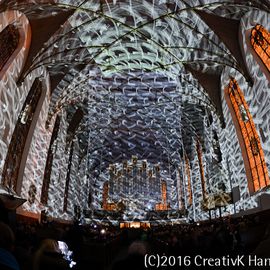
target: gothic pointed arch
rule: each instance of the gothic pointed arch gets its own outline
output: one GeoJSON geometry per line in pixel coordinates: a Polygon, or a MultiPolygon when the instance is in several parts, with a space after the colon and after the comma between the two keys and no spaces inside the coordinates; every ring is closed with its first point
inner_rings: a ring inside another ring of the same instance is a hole
{"type": "Polygon", "coordinates": [[[1,20],[0,29],[0,49],[1,47],[0,56],[0,81],[4,78],[7,71],[12,71],[15,82],[19,76],[27,58],[29,49],[31,43],[31,39],[32,35],[30,24],[28,18],[20,12],[11,10],[7,10],[7,11],[0,13],[0,22],[1,20]]]}
{"type": "Polygon", "coordinates": [[[247,103],[243,94],[236,80],[233,77],[225,90],[225,97],[233,119],[241,149],[245,167],[247,177],[248,185],[249,190],[251,194],[269,185],[270,183],[263,150],[261,144],[254,122],[247,103]]]}

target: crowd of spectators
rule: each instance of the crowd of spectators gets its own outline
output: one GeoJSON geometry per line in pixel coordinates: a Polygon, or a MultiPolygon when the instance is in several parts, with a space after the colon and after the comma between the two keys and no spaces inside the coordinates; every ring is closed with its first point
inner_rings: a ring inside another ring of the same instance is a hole
{"type": "Polygon", "coordinates": [[[53,222],[48,222],[44,223],[19,221],[12,230],[7,224],[0,222],[0,269],[40,270],[51,269],[77,269],[89,269],[84,264],[83,259],[88,259],[92,257],[96,257],[95,259],[99,264],[97,256],[104,256],[104,250],[102,254],[97,254],[97,251],[101,250],[112,243],[117,242],[120,236],[121,231],[117,228],[113,227],[106,227],[98,225],[87,225],[81,226],[76,222],[73,224],[61,224],[53,222]],[[10,261],[6,261],[2,259],[6,254],[7,251],[10,256],[10,261]],[[62,254],[68,253],[72,250],[72,254],[62,254]],[[66,249],[65,253],[62,249],[66,249]],[[14,266],[16,262],[16,269],[14,266]],[[8,247],[6,243],[9,243],[8,247]]]}
{"type": "Polygon", "coordinates": [[[194,223],[186,225],[179,225],[159,227],[153,230],[154,237],[153,238],[158,244],[160,251],[168,254],[183,255],[191,255],[200,254],[204,256],[221,256],[225,254],[235,255],[242,254],[249,254],[257,245],[263,239],[267,225],[267,223],[261,222],[258,215],[251,217],[243,217],[235,219],[226,218],[213,221],[210,222],[194,223]]]}
{"type": "Polygon", "coordinates": [[[75,224],[61,224],[53,222],[40,223],[36,222],[17,221],[16,225],[11,229],[8,225],[2,222],[0,224],[0,269],[28,270],[63,269],[95,269],[99,270],[133,269],[144,269],[142,264],[143,260],[142,256],[146,253],[155,253],[179,256],[184,255],[197,255],[217,257],[225,255],[254,254],[268,255],[266,246],[270,243],[270,226],[259,216],[253,216],[234,219],[226,218],[199,223],[166,225],[153,226],[149,229],[122,229],[112,226],[105,227],[97,224],[85,225],[75,224]],[[128,269],[127,264],[131,265],[128,269]]]}

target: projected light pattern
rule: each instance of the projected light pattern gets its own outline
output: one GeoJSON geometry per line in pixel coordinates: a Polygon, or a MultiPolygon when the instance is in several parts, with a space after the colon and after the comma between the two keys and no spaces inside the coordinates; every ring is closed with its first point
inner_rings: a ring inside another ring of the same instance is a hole
{"type": "MultiPolygon", "coordinates": [[[[138,154],[138,159],[149,159],[155,161],[164,156],[159,154],[167,151],[168,160],[172,161],[171,155],[177,147],[181,155],[175,154],[176,166],[170,166],[171,172],[176,176],[172,178],[177,187],[177,172],[179,167],[183,168],[184,164],[183,153],[183,141],[191,160],[191,167],[190,188],[194,191],[193,204],[187,206],[187,194],[178,199],[179,191],[175,189],[172,198],[175,198],[173,208],[180,207],[179,200],[184,200],[184,204],[188,211],[188,216],[197,219],[207,218],[208,214],[202,211],[201,206],[203,200],[200,179],[200,167],[198,157],[196,157],[195,144],[198,134],[201,138],[204,145],[203,161],[207,190],[211,195],[220,192],[221,183],[225,185],[225,190],[229,192],[230,186],[226,158],[218,165],[213,159],[219,160],[213,141],[215,132],[221,137],[223,133],[219,121],[213,113],[215,120],[213,124],[207,127],[204,116],[200,119],[200,115],[204,115],[205,110],[213,110],[211,102],[199,84],[179,66],[162,72],[157,69],[154,62],[166,53],[157,46],[150,46],[145,42],[149,51],[142,54],[138,50],[144,47],[140,37],[132,34],[133,42],[122,41],[114,45],[104,49],[103,53],[98,54],[98,48],[88,48],[92,56],[96,53],[95,63],[80,72],[75,70],[66,75],[65,79],[54,93],[51,110],[52,114],[67,109],[73,103],[87,102],[89,110],[80,127],[77,138],[81,148],[88,148],[80,153],[88,156],[87,176],[92,199],[92,207],[101,208],[102,194],[100,190],[108,179],[106,177],[100,182],[100,177],[108,167],[111,164],[130,159],[132,155],[138,154]],[[177,131],[170,137],[165,125],[171,123],[166,121],[166,106],[171,106],[172,114],[178,114],[180,118],[173,120],[173,129],[177,131]],[[176,88],[176,97],[173,101],[171,95],[164,89],[176,88]],[[147,148],[153,144],[160,145],[161,150],[147,148]],[[178,68],[181,72],[181,76],[176,79],[174,71],[178,68]],[[167,148],[172,141],[176,141],[175,147],[167,148]],[[164,115],[160,119],[160,111],[164,111],[164,115]],[[136,61],[137,66],[128,65],[136,61]],[[147,105],[147,111],[140,107],[147,105]],[[160,79],[160,84],[152,84],[160,79]],[[179,131],[175,127],[175,123],[179,125],[179,131]],[[74,90],[80,86],[80,92],[74,90]],[[179,139],[172,138],[177,134],[179,139]],[[131,56],[133,50],[136,57],[131,56]],[[141,128],[146,129],[144,135],[141,128]],[[148,150],[143,153],[143,147],[148,150]],[[152,115],[147,112],[153,110],[152,115]],[[154,91],[157,87],[160,91],[154,91]],[[154,139],[150,139],[153,133],[154,139]],[[98,191],[98,197],[94,191],[98,191]],[[146,64],[145,58],[149,60],[146,64]],[[149,158],[145,153],[150,154],[149,158]],[[78,74],[74,79],[74,74],[78,74]],[[68,77],[72,78],[72,83],[68,77]],[[157,111],[157,116],[153,113],[157,111]],[[151,136],[147,136],[150,132],[151,136]]],[[[103,28],[105,18],[98,18],[88,28],[86,24],[79,28],[87,33],[80,38],[86,43],[91,41],[86,36],[92,36],[92,40],[102,45],[105,40],[114,41],[121,33],[125,35],[128,30],[120,23],[116,24],[111,28],[110,24],[103,28]],[[100,27],[102,33],[97,32],[100,27]],[[96,21],[100,22],[96,27],[96,21]]],[[[73,27],[89,18],[89,13],[86,9],[84,14],[78,13],[70,21],[73,27]]],[[[200,39],[199,45],[203,46],[216,47],[210,40],[216,39],[212,31],[208,31],[209,39],[200,39]]],[[[194,59],[200,59],[198,55],[208,60],[208,55],[201,51],[193,54],[194,59]]],[[[188,38],[190,43],[196,47],[196,36],[193,32],[188,38]]],[[[116,8],[112,8],[107,15],[115,15],[114,19],[119,17],[116,8]]],[[[220,148],[225,157],[228,150],[222,142],[220,148]]],[[[184,182],[186,175],[182,174],[184,191],[188,189],[188,182],[184,182]]],[[[153,29],[147,28],[143,29],[154,38],[153,29]]],[[[205,27],[205,25],[195,23],[196,27],[205,27]]],[[[75,198],[74,203],[79,205],[79,199],[75,198]]],[[[121,4],[122,12],[126,4],[121,4]]],[[[220,52],[225,52],[221,49],[226,48],[221,45],[220,52]]],[[[74,170],[73,179],[77,178],[74,170]]],[[[91,9],[95,9],[95,5],[91,5],[91,9]]],[[[204,65],[205,70],[209,69],[204,65]]],[[[190,53],[185,56],[190,57],[190,53]]],[[[231,56],[227,57],[231,60],[231,56]]]]}
{"type": "Polygon", "coordinates": [[[18,47],[14,52],[11,59],[6,64],[2,69],[0,73],[0,79],[1,101],[0,110],[1,108],[0,121],[1,124],[0,129],[0,145],[1,149],[0,154],[0,169],[1,175],[3,169],[4,163],[8,148],[9,142],[10,142],[15,125],[23,104],[23,102],[27,95],[27,91],[20,91],[16,84],[16,80],[18,79],[20,71],[27,55],[27,38],[29,38],[29,29],[30,27],[28,19],[22,14],[16,11],[8,11],[6,12],[0,13],[0,22],[1,20],[0,31],[1,31],[8,25],[14,23],[18,23],[19,27],[19,34],[24,33],[21,42],[19,42],[18,47]],[[9,74],[5,73],[6,68],[9,74]]]}
{"type": "MultiPolygon", "coordinates": [[[[208,209],[214,206],[213,211],[218,213],[217,206],[209,201],[231,191],[234,187],[239,186],[241,199],[236,205],[236,211],[256,207],[258,194],[250,197],[241,152],[232,120],[224,99],[223,90],[231,75],[235,77],[244,93],[260,137],[267,167],[270,165],[269,124],[267,105],[269,101],[269,85],[247,48],[246,31],[253,28],[255,22],[266,27],[270,15],[252,7],[267,9],[265,5],[256,0],[237,4],[233,1],[219,3],[212,1],[94,1],[59,0],[54,3],[21,3],[16,7],[32,18],[39,18],[58,15],[75,7],[74,13],[45,44],[21,78],[22,85],[18,87],[14,79],[6,78],[0,82],[3,87],[1,154],[4,161],[10,139],[24,100],[35,76],[46,75],[44,66],[50,75],[65,75],[53,92],[50,100],[47,96],[31,144],[24,173],[22,195],[29,200],[23,208],[35,213],[46,208],[52,217],[71,219],[82,210],[90,210],[89,216],[102,223],[110,209],[102,210],[105,196],[107,205],[124,201],[121,207],[128,206],[123,216],[127,220],[136,218],[143,219],[149,218],[144,212],[146,200],[153,203],[148,208],[167,209],[160,205],[168,203],[170,210],[182,212],[187,219],[208,219],[208,209]],[[244,78],[244,73],[234,57],[221,40],[194,11],[194,7],[214,14],[241,20],[241,36],[243,40],[243,50],[249,70],[255,80],[252,88],[247,87],[244,78]],[[132,156],[137,156],[139,166],[145,159],[152,169],[158,162],[162,179],[152,188],[142,185],[138,177],[132,176],[129,183],[122,174],[118,185],[112,185],[109,169],[111,164],[121,171],[124,160],[131,164],[132,156]],[[183,64],[188,64],[193,69],[216,74],[223,70],[221,91],[226,128],[222,129],[216,106],[203,88],[183,64]],[[52,146],[52,165],[48,191],[48,202],[45,206],[39,203],[47,152],[56,114],[60,117],[59,133],[52,146]],[[72,117],[78,109],[82,110],[83,116],[72,136],[68,131],[72,117]],[[199,140],[202,150],[198,157],[196,146],[199,140]],[[132,199],[128,202],[126,194],[130,192],[132,199]],[[102,214],[98,217],[92,214],[100,210],[102,214]],[[150,194],[145,200],[139,196],[150,194]],[[134,188],[129,190],[123,190],[130,185],[134,188]]],[[[221,209],[222,214],[234,214],[233,204],[221,209]]],[[[14,62],[13,68],[19,70],[23,62],[23,55],[14,62]]],[[[167,213],[165,219],[161,213],[155,217],[159,222],[173,218],[167,213]]],[[[10,1],[7,5],[14,8],[17,1],[10,1]]],[[[29,22],[24,22],[25,31],[29,22]]],[[[226,203],[231,203],[228,197],[226,203]]]]}
{"type": "Polygon", "coordinates": [[[23,177],[22,186],[21,197],[29,199],[24,205],[24,209],[35,213],[44,210],[44,206],[40,203],[42,182],[44,174],[45,166],[45,161],[46,161],[49,144],[52,133],[52,129],[45,129],[46,117],[47,113],[48,115],[49,103],[49,85],[48,76],[46,76],[43,81],[43,92],[42,101],[43,101],[37,111],[39,115],[32,138],[27,158],[23,177]],[[33,204],[29,200],[31,191],[30,189],[31,185],[36,187],[36,191],[33,204]]]}
{"type": "MultiPolygon", "coordinates": [[[[145,159],[150,163],[155,164],[157,160],[160,162],[161,170],[167,170],[168,174],[173,180],[168,181],[169,191],[171,199],[171,206],[175,209],[178,204],[176,186],[176,179],[175,175],[178,164],[180,164],[182,144],[182,136],[180,123],[181,119],[181,107],[178,107],[180,103],[181,99],[174,82],[168,82],[164,88],[164,82],[169,80],[165,77],[161,77],[159,73],[142,74],[138,73],[131,76],[127,74],[124,76],[115,76],[116,83],[111,83],[111,92],[105,93],[101,97],[101,92],[98,92],[100,96],[90,103],[90,104],[84,130],[89,127],[89,142],[88,146],[89,164],[89,171],[91,184],[98,189],[92,193],[100,195],[93,199],[96,203],[94,205],[95,208],[100,206],[101,194],[99,188],[106,181],[112,182],[104,176],[103,171],[109,167],[109,164],[113,164],[126,159],[131,159],[131,155],[136,155],[139,160],[145,159]],[[132,86],[136,83],[136,91],[135,93],[132,86]],[[160,82],[155,81],[158,75],[160,82]]],[[[135,190],[126,190],[122,189],[125,185],[119,185],[114,188],[120,188],[119,192],[125,194],[130,191],[135,198],[139,191],[137,188],[141,188],[143,193],[144,188],[137,183],[135,190]]],[[[133,178],[126,175],[122,180],[128,181],[132,181],[133,178]]],[[[158,189],[160,194],[160,185],[153,185],[158,189]]],[[[108,82],[101,82],[97,85],[101,86],[108,82]]],[[[110,194],[114,187],[110,185],[110,194]]],[[[156,200],[155,196],[151,199],[156,200]]]]}
{"type": "MultiPolygon", "coordinates": [[[[42,78],[44,83],[44,96],[49,87],[48,74],[44,67],[40,67],[33,71],[32,73],[23,84],[17,84],[17,82],[28,52],[30,39],[30,25],[26,16],[19,12],[10,10],[0,14],[0,19],[1,23],[0,30],[9,24],[13,24],[17,26],[20,34],[20,40],[17,48],[14,52],[12,56],[3,68],[0,73],[1,105],[1,112],[0,117],[1,127],[0,146],[1,150],[0,153],[1,159],[0,168],[1,176],[6,155],[11,138],[24,102],[33,83],[36,78],[42,78]]],[[[22,187],[18,195],[28,200],[24,205],[24,210],[28,210],[34,213],[40,212],[43,208],[39,203],[40,189],[42,181],[44,169],[44,159],[46,159],[47,150],[46,147],[51,134],[50,129],[46,130],[43,125],[46,118],[47,111],[49,107],[48,100],[46,98],[41,110],[41,116],[37,121],[36,128],[32,139],[27,159],[24,156],[23,161],[25,164],[25,169],[20,172],[20,184],[22,187]]]]}
{"type": "MultiPolygon", "coordinates": [[[[88,157],[88,163],[86,167],[84,161],[78,166],[75,157],[71,166],[71,175],[69,198],[73,198],[69,203],[68,209],[73,209],[72,205],[80,205],[84,201],[83,208],[88,208],[85,195],[81,194],[76,195],[78,178],[83,179],[83,167],[88,179],[84,184],[91,193],[91,208],[96,209],[101,209],[102,197],[102,188],[108,180],[108,176],[104,173],[111,164],[130,159],[132,155],[137,155],[140,160],[145,159],[154,165],[158,159],[168,175],[165,179],[170,176],[167,193],[170,200],[171,209],[181,209],[185,208],[187,198],[184,192],[180,198],[177,177],[185,177],[185,175],[179,175],[178,170],[184,165],[183,152],[183,135],[186,142],[190,141],[185,147],[191,154],[194,146],[192,137],[196,137],[196,125],[204,130],[205,123],[203,115],[204,109],[196,106],[198,102],[184,95],[181,89],[177,88],[175,82],[158,73],[139,73],[135,74],[116,75],[112,78],[100,77],[96,76],[91,82],[93,89],[89,88],[87,93],[79,98],[88,100],[88,110],[75,136],[76,145],[75,150],[78,155],[88,157]],[[136,92],[131,90],[136,84],[136,92]],[[183,97],[185,106],[181,105],[183,97]],[[77,173],[79,168],[81,178],[77,173]],[[187,104],[188,100],[194,103],[187,104]],[[185,202],[181,207],[180,202],[185,202]],[[110,91],[106,90],[110,86],[110,91]]],[[[140,203],[136,208],[133,204],[133,214],[138,217],[142,210],[140,203]]],[[[194,179],[200,179],[200,170],[194,169],[194,179]]],[[[184,191],[188,189],[186,183],[181,179],[184,191]]],[[[51,174],[56,183],[60,176],[51,174]]],[[[198,193],[198,201],[200,206],[202,193],[198,193]]],[[[62,153],[61,157],[63,164],[67,158],[62,153]]],[[[209,139],[204,139],[205,144],[209,139]]],[[[196,204],[197,209],[201,207],[196,204]]]]}
{"type": "MultiPolygon", "coordinates": [[[[265,157],[266,164],[269,172],[270,166],[270,146],[268,138],[270,137],[269,121],[268,114],[269,114],[268,105],[270,97],[269,90],[270,86],[266,76],[262,71],[260,64],[253,55],[253,50],[250,45],[250,36],[246,35],[248,30],[252,29],[256,24],[267,25],[267,21],[269,21],[269,14],[258,10],[255,10],[246,14],[241,21],[241,32],[243,39],[242,43],[247,65],[250,71],[251,76],[255,78],[253,87],[248,87],[248,86],[240,74],[236,74],[230,70],[226,69],[222,80],[223,84],[223,91],[232,77],[234,77],[237,81],[244,94],[246,100],[249,106],[249,109],[254,121],[256,128],[259,132],[262,147],[265,157]]],[[[229,110],[223,96],[223,108],[227,126],[233,127],[230,129],[225,129],[222,131],[220,140],[222,153],[228,154],[224,161],[228,163],[223,165],[228,169],[230,178],[229,181],[232,187],[239,187],[241,200],[236,203],[236,211],[251,209],[258,206],[258,197],[262,194],[258,193],[253,196],[250,196],[247,183],[246,174],[239,144],[237,143],[238,139],[234,127],[229,110]]],[[[230,206],[229,210],[233,213],[234,209],[230,206]]],[[[262,192],[270,192],[266,190],[262,192]]]]}
{"type": "MultiPolygon", "coordinates": [[[[88,64],[87,73],[78,75],[78,83],[71,87],[69,92],[73,92],[87,80],[93,68],[98,68],[106,75],[129,70],[160,71],[170,77],[178,78],[183,72],[183,63],[191,63],[199,66],[206,70],[208,64],[216,69],[220,64],[238,68],[236,63],[227,49],[207,27],[193,11],[193,7],[188,7],[182,2],[172,3],[168,6],[160,1],[148,2],[150,1],[126,2],[115,1],[111,3],[95,1],[86,1],[69,20],[49,42],[45,44],[44,48],[35,59],[31,66],[30,71],[42,64],[47,65],[51,73],[58,72],[71,65],[88,64]]],[[[38,16],[44,16],[51,6],[51,12],[57,14],[56,6],[48,4],[40,7],[38,16]]],[[[29,7],[20,4],[19,8],[28,14],[35,13],[35,6],[29,7]]],[[[76,8],[77,1],[59,1],[59,3],[67,3],[67,6],[61,4],[61,7],[76,8]]],[[[202,8],[203,4],[194,1],[193,5],[202,8]]],[[[211,4],[206,7],[215,9],[218,5],[211,4]]],[[[58,112],[60,108],[56,107],[54,112],[58,112]]],[[[53,104],[57,99],[53,97],[53,104]]]]}
{"type": "Polygon", "coordinates": [[[147,212],[155,210],[160,211],[170,209],[170,205],[174,204],[170,197],[166,194],[171,194],[171,187],[173,187],[173,181],[167,171],[162,171],[159,164],[153,165],[149,164],[146,160],[138,160],[136,156],[133,156],[131,161],[125,161],[122,163],[110,164],[108,169],[101,174],[95,183],[97,187],[103,186],[103,189],[97,188],[96,191],[97,195],[93,204],[95,209],[101,209],[111,211],[122,211],[125,219],[146,219],[147,212]]]}

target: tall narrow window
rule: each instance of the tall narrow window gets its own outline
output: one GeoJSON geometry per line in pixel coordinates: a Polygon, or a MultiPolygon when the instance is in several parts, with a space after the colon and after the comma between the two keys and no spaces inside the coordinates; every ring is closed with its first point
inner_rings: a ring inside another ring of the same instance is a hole
{"type": "Polygon", "coordinates": [[[190,165],[189,160],[186,154],[185,157],[185,170],[187,178],[187,183],[188,199],[188,204],[191,205],[192,203],[193,197],[191,185],[191,180],[190,165]]]}
{"type": "Polygon", "coordinates": [[[65,186],[64,197],[63,211],[67,211],[69,195],[69,191],[71,176],[72,161],[74,152],[74,141],[71,142],[71,143],[69,155],[69,159],[68,164],[67,173],[65,186]]]}
{"type": "Polygon", "coordinates": [[[225,89],[225,94],[228,104],[228,105],[231,110],[233,120],[236,127],[238,137],[241,148],[248,180],[248,184],[250,192],[255,192],[266,186],[270,184],[268,173],[264,157],[264,154],[261,146],[260,139],[258,135],[251,115],[243,94],[240,88],[235,79],[231,79],[230,83],[225,89]]]}
{"type": "Polygon", "coordinates": [[[110,182],[106,181],[103,186],[102,202],[102,206],[103,210],[108,210],[108,201],[109,187],[109,183],[110,182]]]}
{"type": "Polygon", "coordinates": [[[43,204],[47,204],[48,199],[48,195],[50,182],[51,173],[52,169],[53,161],[54,154],[56,149],[55,148],[55,144],[58,133],[60,126],[60,117],[58,116],[57,115],[53,131],[51,138],[50,144],[47,156],[46,166],[45,166],[43,183],[42,188],[41,197],[41,201],[43,204]]]}
{"type": "Polygon", "coordinates": [[[0,34],[0,49],[1,47],[0,54],[0,70],[3,68],[6,63],[18,46],[19,42],[19,32],[17,28],[13,25],[8,25],[0,34]]]}
{"type": "Polygon", "coordinates": [[[26,150],[26,141],[28,137],[30,127],[32,126],[33,118],[42,93],[42,82],[38,79],[36,79],[33,84],[31,88],[24,104],[22,110],[20,114],[9,145],[8,151],[5,162],[2,175],[2,181],[4,185],[9,187],[15,190],[19,193],[18,184],[18,177],[23,155],[26,150]]]}
{"type": "Polygon", "coordinates": [[[184,203],[184,194],[183,187],[184,189],[183,183],[183,179],[181,175],[181,170],[179,167],[178,169],[177,181],[178,183],[178,197],[179,209],[184,209],[185,204],[184,203]]]}
{"type": "Polygon", "coordinates": [[[161,194],[162,192],[162,203],[165,204],[167,203],[167,186],[165,181],[162,181],[161,194]]]}
{"type": "Polygon", "coordinates": [[[202,151],[201,146],[199,141],[197,141],[196,148],[199,164],[200,173],[201,181],[202,193],[203,199],[205,199],[206,191],[205,179],[203,163],[202,151]]]}
{"type": "Polygon", "coordinates": [[[162,180],[161,183],[161,197],[162,201],[161,203],[157,203],[155,207],[155,210],[160,211],[168,210],[168,206],[169,206],[167,203],[167,186],[166,181],[162,180]]]}
{"type": "Polygon", "coordinates": [[[220,145],[217,133],[214,129],[213,131],[213,139],[212,143],[215,156],[216,157],[214,157],[217,162],[220,163],[222,160],[222,154],[220,149],[220,145]]]}
{"type": "Polygon", "coordinates": [[[65,186],[64,197],[64,202],[63,211],[67,211],[69,196],[69,187],[71,179],[72,174],[71,170],[74,151],[74,141],[75,133],[82,119],[84,114],[82,110],[81,109],[77,109],[73,115],[69,123],[69,125],[67,130],[66,145],[66,151],[70,150],[69,151],[69,159],[68,168],[65,186]]]}
{"type": "Polygon", "coordinates": [[[251,34],[251,42],[252,46],[269,71],[270,71],[270,34],[264,27],[260,25],[257,25],[252,29],[251,34]]]}

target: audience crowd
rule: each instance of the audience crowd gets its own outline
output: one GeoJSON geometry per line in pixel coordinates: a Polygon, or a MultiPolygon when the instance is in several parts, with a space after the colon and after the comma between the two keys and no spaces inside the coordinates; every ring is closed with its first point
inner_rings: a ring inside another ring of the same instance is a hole
{"type": "Polygon", "coordinates": [[[18,221],[11,227],[3,222],[0,223],[0,269],[29,270],[43,270],[71,269],[118,270],[145,269],[143,257],[146,253],[181,256],[186,255],[194,256],[198,254],[205,256],[220,257],[225,255],[236,256],[242,254],[256,254],[270,257],[268,245],[270,241],[270,225],[259,215],[237,218],[226,218],[198,223],[165,225],[153,226],[149,229],[123,229],[113,226],[103,226],[95,224],[87,225],[81,225],[77,222],[71,225],[48,222],[18,221]]]}

